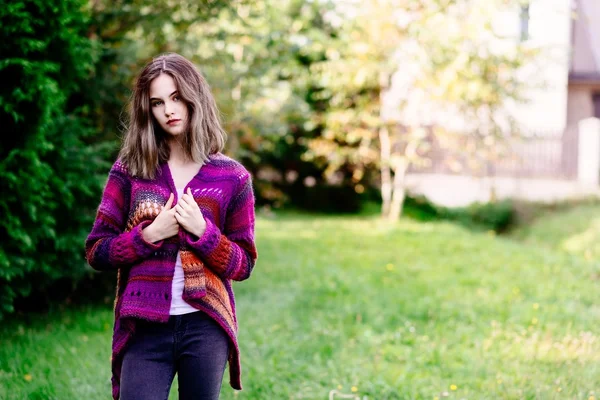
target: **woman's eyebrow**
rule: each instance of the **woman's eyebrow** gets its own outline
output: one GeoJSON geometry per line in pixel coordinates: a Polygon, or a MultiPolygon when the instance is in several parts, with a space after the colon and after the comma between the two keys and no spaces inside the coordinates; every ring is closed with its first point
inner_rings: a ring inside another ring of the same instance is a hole
{"type": "MultiPolygon", "coordinates": [[[[176,91],[172,92],[168,97],[174,96],[173,95],[178,93],[177,89],[176,91]]],[[[153,97],[151,97],[150,100],[161,100],[161,98],[153,97]]]]}

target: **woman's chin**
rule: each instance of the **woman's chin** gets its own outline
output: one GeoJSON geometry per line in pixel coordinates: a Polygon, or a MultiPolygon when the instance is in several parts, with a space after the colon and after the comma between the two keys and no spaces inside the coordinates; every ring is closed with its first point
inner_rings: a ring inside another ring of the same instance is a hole
{"type": "Polygon", "coordinates": [[[184,129],[181,127],[178,126],[174,127],[169,127],[166,129],[164,129],[167,134],[174,137],[180,136],[184,133],[184,129]]]}

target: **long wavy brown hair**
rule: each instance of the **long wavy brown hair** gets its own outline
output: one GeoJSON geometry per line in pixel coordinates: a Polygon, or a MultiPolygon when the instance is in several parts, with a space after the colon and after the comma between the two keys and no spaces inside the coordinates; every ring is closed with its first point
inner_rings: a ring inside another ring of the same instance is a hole
{"type": "Polygon", "coordinates": [[[186,132],[182,139],[182,143],[185,155],[190,160],[201,163],[206,162],[209,155],[223,150],[226,139],[226,133],[221,125],[219,112],[209,86],[204,77],[192,62],[177,53],[166,53],[155,58],[145,66],[136,81],[128,106],[128,117],[125,123],[126,130],[119,156],[122,162],[127,165],[130,175],[148,179],[154,179],[160,163],[168,161],[170,154],[170,148],[167,141],[168,137],[152,115],[149,92],[151,82],[161,74],[165,73],[173,78],[180,96],[188,107],[188,118],[186,122],[186,132]]]}

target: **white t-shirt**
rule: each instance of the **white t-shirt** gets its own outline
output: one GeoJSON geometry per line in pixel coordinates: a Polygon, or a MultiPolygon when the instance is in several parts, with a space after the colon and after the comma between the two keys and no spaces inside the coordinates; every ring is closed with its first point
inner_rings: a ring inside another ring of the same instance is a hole
{"type": "MultiPolygon", "coordinates": [[[[182,296],[184,285],[184,275],[180,253],[178,251],[172,283],[172,296],[170,310],[170,315],[178,315],[190,313],[198,311],[197,309],[193,307],[184,300],[183,301],[182,296]]],[[[177,188],[178,199],[182,198],[184,189],[177,188]]]]}

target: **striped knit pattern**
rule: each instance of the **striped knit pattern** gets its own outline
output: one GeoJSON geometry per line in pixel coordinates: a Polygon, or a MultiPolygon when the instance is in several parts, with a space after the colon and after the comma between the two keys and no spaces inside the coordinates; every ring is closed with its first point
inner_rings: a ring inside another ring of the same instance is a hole
{"type": "Polygon", "coordinates": [[[136,322],[141,319],[159,322],[168,322],[171,299],[171,288],[177,254],[180,250],[184,277],[183,299],[196,308],[210,315],[228,334],[232,344],[229,356],[230,385],[235,389],[242,389],[234,294],[231,285],[232,280],[240,281],[248,278],[253,269],[257,255],[254,239],[254,197],[250,175],[242,165],[220,153],[212,155],[185,189],[189,187],[205,218],[207,227],[201,238],[180,229],[178,236],[156,243],[145,242],[141,230],[151,223],[166,203],[170,193],[177,194],[168,165],[162,164],[156,178],[149,180],[131,177],[125,166],[118,160],[110,171],[93,228],[85,243],[87,262],[96,270],[118,270],[117,287],[114,305],[115,320],[113,332],[112,361],[113,398],[118,400],[123,355],[136,329],[136,322]]]}

